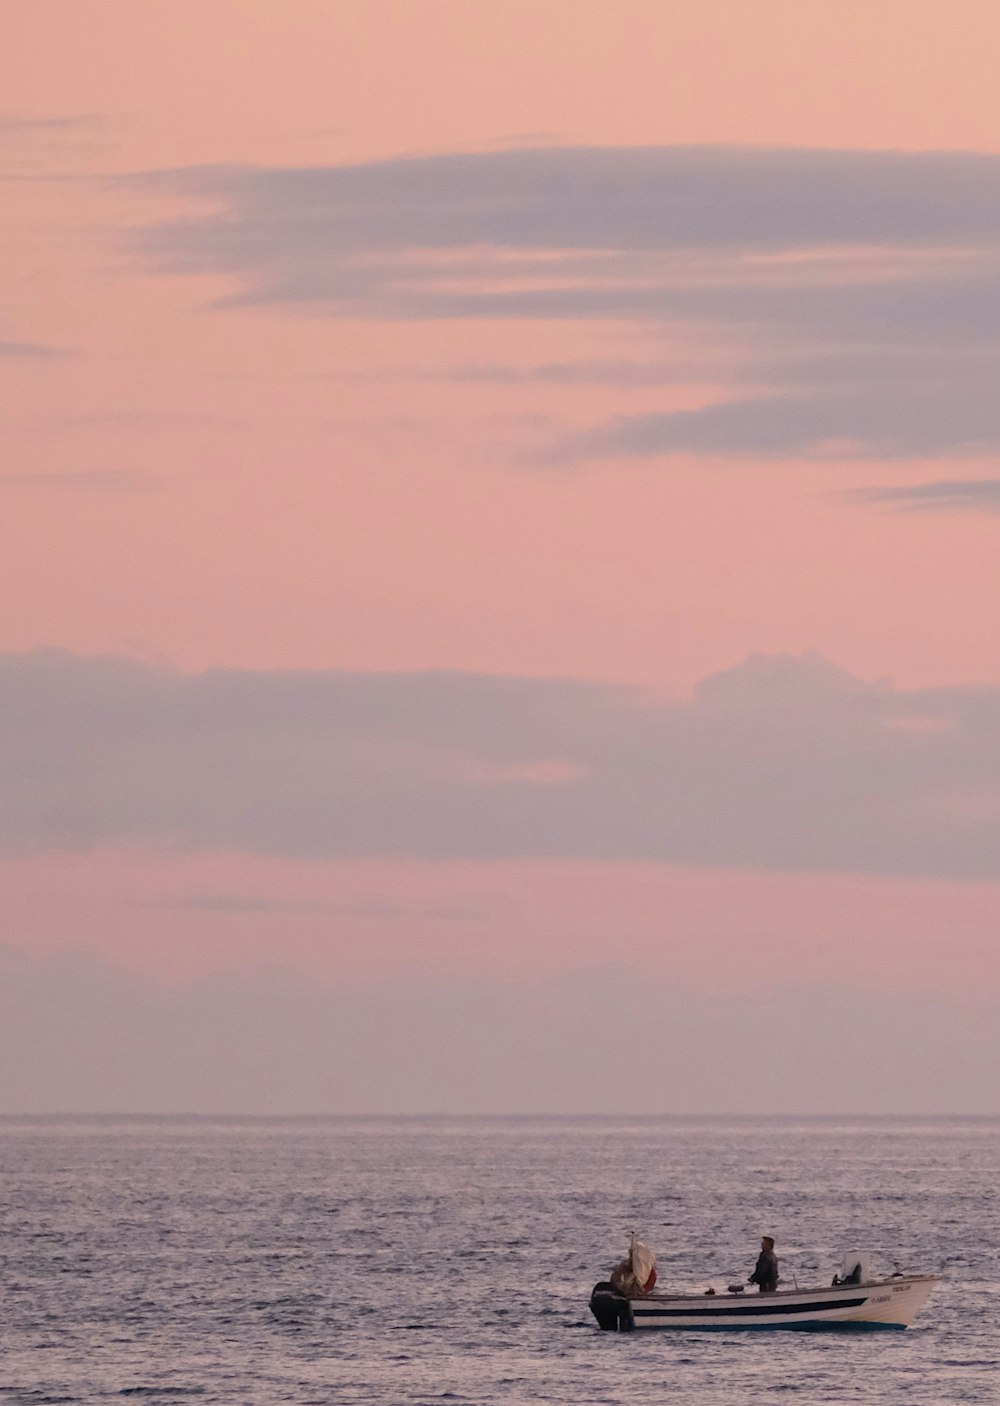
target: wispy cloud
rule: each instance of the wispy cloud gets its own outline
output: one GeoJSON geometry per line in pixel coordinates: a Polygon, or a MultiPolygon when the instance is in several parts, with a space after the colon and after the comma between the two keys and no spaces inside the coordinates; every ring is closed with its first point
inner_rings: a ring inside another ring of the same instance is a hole
{"type": "Polygon", "coordinates": [[[33,115],[9,112],[0,114],[0,137],[32,138],[81,132],[88,132],[103,125],[108,119],[100,114],[33,115]]]}
{"type": "Polygon", "coordinates": [[[333,907],[337,915],[379,923],[403,920],[408,922],[459,923],[465,924],[481,922],[490,916],[490,909],[481,902],[420,905],[404,905],[372,899],[367,901],[338,904],[333,907]]]}
{"type": "Polygon", "coordinates": [[[331,912],[331,905],[321,901],[287,899],[248,894],[226,893],[191,893],[171,896],[167,898],[143,900],[140,906],[163,908],[187,912],[210,912],[224,914],[254,914],[269,915],[280,914],[321,915],[331,912]]]}
{"type": "Polygon", "coordinates": [[[18,112],[0,113],[0,181],[75,179],[80,175],[80,162],[108,149],[114,137],[115,129],[124,120],[119,116],[95,113],[46,114],[18,112]]]}
{"type": "Polygon", "coordinates": [[[380,899],[365,899],[348,902],[229,892],[200,892],[140,900],[139,906],[187,912],[269,916],[282,914],[355,919],[368,923],[396,922],[400,920],[423,922],[477,922],[489,916],[489,911],[482,903],[422,904],[390,903],[380,899]]]}
{"type": "Polygon", "coordinates": [[[50,360],[62,357],[67,354],[65,349],[41,343],[26,341],[0,340],[0,358],[9,359],[50,360]]]}
{"type": "Polygon", "coordinates": [[[918,380],[904,387],[883,384],[741,397],[697,409],[620,417],[594,430],[564,437],[538,456],[542,462],[570,463],[585,459],[619,456],[647,457],[676,453],[779,459],[783,458],[894,460],[991,453],[1000,448],[1000,398],[977,382],[963,384],[958,379],[937,387],[918,380]]]}
{"type": "Polygon", "coordinates": [[[1000,513],[1000,479],[952,480],[926,482],[895,486],[883,486],[856,490],[847,496],[858,502],[884,505],[901,511],[928,512],[960,511],[993,514],[1000,513]]]}
{"type": "Polygon", "coordinates": [[[548,362],[522,367],[504,364],[476,364],[456,367],[441,373],[413,372],[414,376],[462,383],[507,385],[518,386],[536,384],[563,385],[567,386],[597,384],[625,388],[639,388],[688,382],[698,379],[709,379],[718,374],[719,368],[706,363],[696,364],[690,361],[646,362],[621,358],[592,358],[573,361],[548,362]]]}
{"type": "MultiPolygon", "coordinates": [[[[239,283],[234,302],[281,302],[305,312],[354,317],[622,320],[660,328],[695,351],[710,342],[730,366],[724,403],[677,414],[622,419],[567,438],[551,451],[565,461],[602,455],[704,454],[893,458],[975,454],[1000,448],[995,375],[1000,351],[1000,156],[975,154],[700,148],[599,148],[547,147],[408,158],[360,165],[301,169],[221,166],[137,175],[133,184],[204,198],[211,206],[203,215],[163,223],[136,236],[142,256],[170,271],[229,273],[239,283]]],[[[458,377],[581,383],[591,378],[625,386],[655,383],[638,364],[621,362],[459,370],[458,377]]]]}
{"type": "Polygon", "coordinates": [[[817,657],[753,657],[739,668],[706,680],[692,700],[671,702],[582,682],[445,673],[387,674],[215,670],[188,675],[122,658],[87,658],[44,652],[0,657],[0,755],[7,780],[0,796],[0,850],[14,853],[132,842],[198,851],[223,849],[294,856],[421,856],[429,858],[569,856],[802,870],[840,870],[1000,878],[996,831],[1000,815],[1000,690],[958,688],[911,692],[859,680],[817,657]]]}
{"type": "MultiPolygon", "coordinates": [[[[143,236],[141,248],[179,268],[230,272],[292,294],[282,274],[298,274],[300,295],[337,299],[327,277],[343,260],[372,265],[371,254],[395,255],[383,271],[390,279],[402,269],[434,283],[427,265],[408,262],[414,251],[479,251],[483,271],[490,266],[483,251],[535,251],[591,261],[583,271],[609,270],[617,276],[612,292],[623,292],[635,268],[619,261],[623,252],[642,256],[641,271],[651,271],[650,257],[670,253],[757,255],[856,248],[867,253],[899,247],[929,253],[996,247],[1000,224],[996,195],[1000,181],[1000,156],[974,154],[703,148],[555,148],[405,158],[353,166],[298,168],[218,166],[156,172],[129,178],[135,184],[203,197],[222,207],[220,213],[160,225],[143,236]]],[[[557,258],[536,268],[543,285],[580,266],[557,258]]],[[[503,281],[503,263],[495,263],[493,281],[503,281]]],[[[851,282],[850,264],[840,275],[851,282]]]]}

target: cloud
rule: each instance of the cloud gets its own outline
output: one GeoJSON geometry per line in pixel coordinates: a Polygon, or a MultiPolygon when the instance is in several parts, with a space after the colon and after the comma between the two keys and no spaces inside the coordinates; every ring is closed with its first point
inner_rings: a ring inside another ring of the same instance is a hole
{"type": "Polygon", "coordinates": [[[0,340],[0,359],[50,360],[67,355],[65,349],[40,343],[22,341],[0,340]]]}
{"type": "Polygon", "coordinates": [[[589,432],[568,436],[537,456],[542,463],[571,463],[584,459],[621,456],[649,457],[679,452],[775,459],[789,458],[891,460],[991,453],[1000,448],[1000,398],[977,385],[951,383],[934,388],[919,381],[903,388],[876,383],[849,389],[762,396],[722,402],[698,409],[622,417],[589,432]]]}
{"type": "Polygon", "coordinates": [[[172,909],[185,912],[215,912],[225,914],[324,914],[332,911],[332,905],[321,901],[280,899],[248,894],[222,893],[196,893],[176,895],[169,898],[143,901],[140,906],[172,909]]]}
{"type": "Polygon", "coordinates": [[[63,114],[37,114],[10,112],[0,114],[0,181],[72,179],[74,167],[78,172],[80,159],[92,159],[95,154],[107,150],[121,122],[121,117],[95,113],[63,114]]]}
{"type": "Polygon", "coordinates": [[[950,480],[918,483],[891,487],[876,487],[853,491],[848,496],[858,502],[883,505],[903,511],[928,512],[961,511],[994,514],[1000,512],[1000,479],[982,479],[978,480],[950,480]]]}
{"type": "MultiPolygon", "coordinates": [[[[221,165],[148,173],[127,179],[138,186],[200,196],[222,207],[218,213],[158,225],[141,240],[145,252],[192,271],[229,271],[253,278],[288,270],[290,259],[302,274],[334,268],[339,259],[390,251],[398,256],[421,250],[535,250],[570,255],[579,250],[625,274],[615,255],[718,251],[740,255],[857,247],[872,251],[898,245],[911,250],[995,248],[1000,230],[1000,156],[966,153],[912,153],[718,147],[554,147],[406,158],[339,167],[285,168],[221,165]]],[[[322,278],[314,292],[326,296],[322,278]]]]}
{"type": "Polygon", "coordinates": [[[298,900],[243,893],[218,893],[179,894],[168,897],[139,901],[139,906],[175,910],[181,912],[210,912],[222,914],[259,914],[267,916],[277,914],[311,915],[355,918],[368,922],[396,922],[400,920],[423,922],[478,922],[489,916],[489,909],[481,903],[453,904],[407,905],[374,899],[343,903],[320,900],[298,900]]]}
{"type": "Polygon", "coordinates": [[[402,919],[408,922],[452,922],[465,924],[482,922],[490,916],[491,908],[486,904],[478,902],[419,905],[407,905],[376,900],[339,904],[332,906],[337,915],[379,923],[395,923],[402,919]]]}
{"type": "MultiPolygon", "coordinates": [[[[988,452],[1000,447],[995,389],[1000,343],[1000,158],[995,154],[874,152],[717,147],[548,147],[404,158],[351,166],[292,168],[220,166],[150,173],[130,178],[132,186],[202,198],[210,208],[139,232],[135,247],[163,270],[233,275],[239,286],[228,303],[280,302],[309,314],[385,319],[490,318],[617,320],[653,326],[701,356],[709,346],[731,369],[721,377],[744,391],[708,408],[617,421],[568,438],[551,451],[562,462],[599,455],[732,454],[756,457],[930,457],[988,452]]],[[[635,365],[579,363],[515,373],[498,367],[478,373],[500,382],[530,378],[568,384],[595,378],[622,385],[649,384],[635,365]]]]}
{"type": "Polygon", "coordinates": [[[0,852],[12,855],[127,843],[173,851],[231,851],[312,858],[363,856],[442,858],[565,857],[742,866],[783,871],[846,871],[991,879],[1000,878],[1000,691],[981,687],[907,691],[856,679],[817,656],[753,656],[740,667],[706,680],[691,700],[671,701],[584,682],[437,672],[406,674],[214,670],[190,675],[120,657],[84,658],[48,651],[0,656],[0,852]]]}
{"type": "Polygon", "coordinates": [[[501,364],[486,364],[459,366],[441,373],[411,372],[415,378],[502,385],[528,385],[532,384],[573,385],[599,384],[627,388],[639,388],[671,384],[711,376],[713,370],[706,365],[697,366],[689,362],[644,362],[626,359],[590,359],[541,363],[523,367],[501,364]]]}
{"type": "Polygon", "coordinates": [[[26,114],[7,113],[0,115],[0,137],[29,138],[56,136],[90,130],[104,124],[108,119],[100,114],[82,114],[30,116],[26,114]]]}

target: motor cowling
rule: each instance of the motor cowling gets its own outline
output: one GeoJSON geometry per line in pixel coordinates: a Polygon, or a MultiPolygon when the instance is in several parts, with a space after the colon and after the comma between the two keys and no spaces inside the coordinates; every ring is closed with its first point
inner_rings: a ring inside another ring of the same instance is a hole
{"type": "Polygon", "coordinates": [[[595,1285],[590,1298],[590,1309],[597,1321],[600,1328],[605,1331],[631,1331],[635,1327],[630,1304],[627,1298],[616,1291],[610,1281],[600,1281],[595,1285]]]}

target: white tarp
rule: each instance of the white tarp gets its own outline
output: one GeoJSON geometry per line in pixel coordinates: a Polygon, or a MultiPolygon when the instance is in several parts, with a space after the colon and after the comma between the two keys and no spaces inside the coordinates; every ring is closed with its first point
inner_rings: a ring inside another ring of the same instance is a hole
{"type": "Polygon", "coordinates": [[[611,1271],[610,1282],[619,1292],[630,1298],[640,1297],[655,1281],[655,1270],[656,1262],[654,1252],[632,1233],[628,1257],[621,1262],[611,1271]]]}
{"type": "Polygon", "coordinates": [[[640,1289],[646,1285],[655,1270],[656,1262],[654,1252],[633,1234],[631,1241],[630,1256],[633,1276],[640,1289]]]}

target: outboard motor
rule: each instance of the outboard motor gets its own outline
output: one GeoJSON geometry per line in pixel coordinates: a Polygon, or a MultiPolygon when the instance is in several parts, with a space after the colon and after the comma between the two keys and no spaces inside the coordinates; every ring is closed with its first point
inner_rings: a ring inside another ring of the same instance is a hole
{"type": "Polygon", "coordinates": [[[630,1304],[627,1298],[617,1292],[610,1281],[601,1281],[595,1285],[590,1298],[590,1308],[602,1330],[607,1331],[631,1331],[635,1328],[630,1304]]]}

